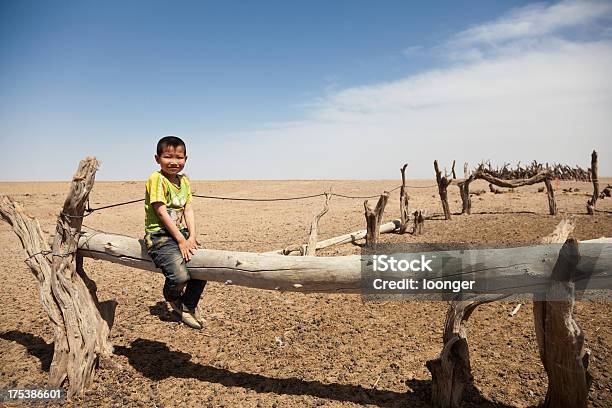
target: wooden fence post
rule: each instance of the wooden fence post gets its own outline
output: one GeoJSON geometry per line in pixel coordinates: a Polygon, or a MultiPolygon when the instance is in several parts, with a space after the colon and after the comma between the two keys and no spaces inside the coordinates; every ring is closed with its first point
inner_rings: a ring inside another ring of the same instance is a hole
{"type": "Polygon", "coordinates": [[[59,216],[51,250],[48,246],[37,221],[24,213],[18,204],[7,198],[0,203],[0,214],[11,226],[20,239],[27,255],[26,262],[37,279],[43,306],[53,326],[54,334],[54,352],[49,375],[49,387],[60,387],[66,378],[69,382],[68,393],[69,398],[81,392],[91,384],[100,358],[111,357],[113,349],[109,336],[116,304],[113,300],[100,305],[95,294],[95,285],[84,273],[81,260],[77,258],[78,243],[86,201],[93,185],[99,162],[92,156],[81,161],[72,181],[66,200],[59,216]]]}
{"type": "Polygon", "coordinates": [[[436,174],[436,178],[438,186],[439,194],[441,201],[444,214],[446,220],[451,220],[451,215],[449,207],[448,200],[447,188],[451,181],[446,176],[442,176],[442,174],[439,168],[437,160],[434,160],[434,167],[436,174]]]}
{"type": "Polygon", "coordinates": [[[505,295],[479,295],[472,299],[463,301],[452,301],[447,313],[443,337],[443,348],[438,357],[427,361],[426,365],[432,376],[432,405],[437,408],[452,408],[459,407],[466,386],[472,382],[472,378],[468,344],[464,324],[468,319],[475,308],[482,304],[502,299],[505,295]]]}
{"type": "Polygon", "coordinates": [[[556,215],[557,213],[557,209],[555,200],[554,191],[551,181],[551,177],[547,176],[544,180],[545,185],[547,190],[547,194],[549,206],[549,214],[552,215],[556,215]]]}
{"type": "Polygon", "coordinates": [[[329,208],[329,203],[332,196],[330,192],[325,192],[325,202],[324,207],[318,214],[314,215],[311,225],[308,244],[307,245],[305,253],[306,256],[316,256],[316,247],[318,236],[318,223],[322,216],[328,212],[329,208]]]}
{"type": "Polygon", "coordinates": [[[537,295],[545,299],[534,300],[533,304],[534,322],[540,357],[548,376],[548,388],[543,407],[550,408],[578,408],[587,406],[589,390],[592,378],[588,372],[590,352],[584,345],[584,334],[573,317],[575,283],[573,281],[577,274],[576,267],[580,259],[580,255],[577,240],[567,237],[573,232],[575,221],[563,220],[552,234],[544,239],[544,243],[559,243],[565,241],[551,275],[551,283],[546,293],[537,295]]]}
{"type": "Polygon", "coordinates": [[[597,151],[593,150],[591,158],[591,180],[593,184],[593,193],[591,199],[587,203],[587,214],[594,215],[597,199],[598,201],[599,195],[598,168],[598,158],[597,151]]]}
{"type": "Polygon", "coordinates": [[[368,200],[364,201],[365,215],[367,225],[366,240],[366,247],[373,247],[377,244],[380,228],[380,223],[383,217],[385,207],[389,197],[389,192],[384,192],[380,197],[375,208],[373,210],[368,204],[368,200]]]}
{"type": "Polygon", "coordinates": [[[407,165],[406,163],[402,168],[400,168],[402,180],[402,183],[400,191],[400,215],[401,223],[399,231],[400,234],[404,234],[408,226],[409,219],[408,204],[408,196],[406,192],[405,181],[405,172],[407,165]]]}

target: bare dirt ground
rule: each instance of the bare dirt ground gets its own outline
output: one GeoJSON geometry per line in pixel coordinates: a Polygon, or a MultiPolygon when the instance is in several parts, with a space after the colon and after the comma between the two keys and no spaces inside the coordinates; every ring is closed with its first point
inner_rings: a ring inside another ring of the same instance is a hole
{"type": "MultiPolygon", "coordinates": [[[[446,302],[387,301],[365,303],[360,296],[282,293],[208,283],[199,311],[206,320],[205,331],[197,332],[177,322],[162,300],[162,275],[86,258],[84,267],[97,283],[100,300],[115,298],[119,303],[112,335],[118,367],[101,367],[92,388],[66,406],[99,406],[160,407],[189,406],[234,407],[336,406],[429,407],[430,375],[424,364],[440,351],[446,302]]],[[[585,216],[585,203],[592,189],[590,183],[562,182],[556,186],[559,216],[548,216],[546,193],[538,193],[535,185],[507,194],[474,196],[472,216],[455,216],[451,221],[427,220],[422,236],[383,234],[382,243],[478,243],[503,246],[536,243],[569,214],[579,214],[575,236],[580,240],[612,235],[612,217],[607,213],[585,216]],[[578,187],[580,192],[562,193],[562,188],[578,187]]],[[[534,407],[543,400],[548,382],[538,356],[530,304],[525,305],[515,317],[507,316],[516,303],[501,302],[480,306],[467,324],[475,386],[466,393],[465,407],[534,407]]],[[[7,224],[0,222],[0,387],[45,387],[52,354],[52,330],[39,302],[37,284],[25,264],[20,242],[7,224]]],[[[301,201],[267,202],[238,202],[194,199],[199,240],[205,247],[241,251],[267,251],[306,241],[312,215],[323,207],[322,197],[301,201]]],[[[194,193],[238,197],[285,197],[317,193],[332,187],[334,192],[350,195],[372,195],[399,185],[397,181],[193,181],[194,193]]],[[[576,319],[585,331],[593,355],[590,370],[594,378],[590,393],[590,407],[612,406],[612,326],[612,302],[583,301],[576,304],[576,319]]],[[[69,183],[0,183],[0,193],[14,196],[49,232],[53,227],[69,183]]],[[[92,213],[83,223],[91,228],[138,237],[143,235],[143,203],[137,203],[92,213]]],[[[320,222],[320,240],[364,228],[363,200],[333,197],[330,211],[320,222]]],[[[144,195],[144,181],[126,182],[97,182],[91,197],[92,207],[139,198],[144,195]]],[[[436,187],[409,189],[411,210],[423,209],[430,215],[441,212],[436,187]]],[[[319,255],[338,256],[360,253],[359,245],[343,245],[324,249],[319,255]]],[[[399,217],[398,189],[391,194],[385,220],[399,217]]],[[[451,210],[460,211],[459,189],[449,187],[451,210]]],[[[612,198],[598,202],[598,208],[612,211],[612,198]]],[[[432,186],[433,180],[409,181],[410,186],[432,186]]],[[[487,188],[485,183],[476,182],[472,189],[487,188]]]]}

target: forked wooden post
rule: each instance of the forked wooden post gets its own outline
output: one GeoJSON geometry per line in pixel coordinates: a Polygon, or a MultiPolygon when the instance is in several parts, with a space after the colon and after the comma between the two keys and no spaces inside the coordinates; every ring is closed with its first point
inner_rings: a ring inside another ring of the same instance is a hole
{"type": "Polygon", "coordinates": [[[426,362],[426,366],[432,375],[432,388],[431,401],[433,406],[439,408],[449,408],[459,407],[466,387],[473,379],[469,357],[469,351],[464,323],[468,320],[471,314],[479,305],[504,298],[504,295],[479,295],[470,300],[452,302],[446,316],[443,338],[443,349],[438,357],[426,362]]]}
{"type": "Polygon", "coordinates": [[[364,201],[365,215],[367,227],[366,238],[366,247],[374,247],[378,241],[380,229],[380,225],[389,196],[389,192],[385,191],[380,197],[375,208],[373,210],[368,204],[368,200],[364,201]]]}
{"type": "Polygon", "coordinates": [[[93,185],[99,162],[93,157],[88,157],[80,162],[78,169],[74,176],[65,202],[58,219],[53,243],[50,249],[36,220],[25,214],[19,205],[8,198],[4,198],[0,204],[0,213],[3,219],[9,223],[21,240],[27,255],[26,262],[39,283],[39,289],[42,302],[52,324],[54,332],[54,352],[50,370],[49,387],[59,387],[67,377],[69,383],[68,390],[69,397],[81,392],[91,384],[100,358],[109,357],[113,349],[109,336],[116,304],[112,301],[103,305],[99,304],[95,292],[95,284],[86,277],[80,258],[76,263],[78,243],[86,201],[93,185]]]}
{"type": "Polygon", "coordinates": [[[406,192],[405,181],[405,171],[407,167],[406,163],[402,168],[400,168],[402,180],[402,183],[400,191],[400,216],[401,222],[399,232],[400,234],[404,234],[408,226],[409,218],[408,206],[409,202],[408,196],[406,192]]]}
{"type": "Polygon", "coordinates": [[[332,196],[330,192],[325,192],[325,202],[324,207],[319,213],[314,215],[311,224],[309,239],[305,252],[305,256],[316,256],[316,247],[318,236],[318,224],[322,216],[328,212],[329,208],[329,203],[332,196]]]}

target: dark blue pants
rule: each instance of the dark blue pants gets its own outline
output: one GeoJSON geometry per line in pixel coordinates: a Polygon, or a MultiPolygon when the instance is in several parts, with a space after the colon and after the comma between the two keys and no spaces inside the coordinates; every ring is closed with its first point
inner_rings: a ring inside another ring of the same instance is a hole
{"type": "MultiPolygon", "coordinates": [[[[207,281],[191,279],[186,266],[186,262],[181,253],[177,242],[165,229],[150,233],[146,233],[145,240],[148,252],[157,267],[161,269],[166,278],[163,290],[163,294],[166,301],[173,302],[181,299],[184,306],[191,310],[195,310],[205,287],[207,281]]],[[[189,238],[189,231],[184,228],[181,232],[185,238],[189,238]]]]}

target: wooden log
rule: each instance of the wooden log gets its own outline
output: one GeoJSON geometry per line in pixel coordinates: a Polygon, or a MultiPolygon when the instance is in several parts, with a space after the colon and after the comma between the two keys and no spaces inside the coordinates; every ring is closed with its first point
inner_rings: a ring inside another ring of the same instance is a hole
{"type": "Polygon", "coordinates": [[[594,215],[595,210],[597,201],[599,196],[598,168],[598,158],[597,151],[593,150],[591,158],[591,180],[593,184],[593,193],[591,199],[587,201],[587,214],[594,215]]]}
{"type": "Polygon", "coordinates": [[[492,184],[496,185],[500,187],[511,188],[515,188],[528,185],[544,182],[545,179],[550,177],[549,171],[543,171],[530,178],[526,179],[510,180],[506,180],[500,179],[490,174],[488,171],[479,170],[474,173],[474,179],[482,179],[487,181],[492,184]]]}
{"type": "Polygon", "coordinates": [[[432,386],[431,401],[433,406],[437,408],[454,408],[460,406],[464,390],[473,379],[469,357],[469,351],[466,331],[464,325],[476,307],[482,304],[502,299],[506,296],[499,295],[481,295],[470,300],[452,301],[446,316],[443,338],[443,347],[439,357],[426,361],[426,366],[432,375],[432,386]]]}
{"type": "Polygon", "coordinates": [[[404,234],[408,226],[409,219],[408,204],[408,196],[406,192],[405,179],[405,171],[408,164],[404,164],[404,166],[400,169],[402,181],[400,192],[400,217],[401,223],[399,231],[400,234],[404,234]]]}
{"type": "Polygon", "coordinates": [[[508,180],[500,179],[492,175],[490,172],[486,171],[479,167],[479,169],[472,175],[473,179],[482,179],[489,182],[490,191],[496,194],[500,194],[503,192],[492,185],[495,185],[512,189],[523,186],[530,185],[542,182],[545,184],[547,191],[549,210],[550,215],[557,215],[557,208],[554,194],[554,190],[551,181],[552,176],[550,171],[546,170],[542,171],[527,179],[522,179],[508,180]]]}
{"type": "MultiPolygon", "coordinates": [[[[278,255],[203,249],[197,249],[187,266],[193,278],[263,289],[300,292],[339,293],[362,293],[362,272],[369,262],[368,257],[354,256],[326,257],[289,257],[278,255]]],[[[540,292],[547,287],[551,269],[558,256],[558,246],[540,245],[529,247],[423,252],[424,257],[454,258],[458,261],[448,265],[444,272],[450,275],[461,273],[465,280],[486,279],[501,293],[527,293],[540,292]],[[521,282],[521,287],[517,287],[517,282],[521,282]]],[[[143,240],[96,231],[84,231],[79,241],[79,251],[85,257],[104,260],[136,268],[157,272],[162,272],[155,267],[147,253],[143,240]]],[[[598,241],[606,244],[598,246],[584,245],[581,268],[591,268],[596,279],[589,281],[589,288],[600,288],[610,284],[609,268],[612,263],[612,244],[608,241],[598,241]]],[[[399,277],[418,279],[421,275],[416,272],[400,272],[399,277]]],[[[395,275],[389,272],[390,280],[395,275]]]]}
{"type": "Polygon", "coordinates": [[[68,391],[69,397],[81,392],[91,384],[97,366],[101,358],[110,357],[113,347],[108,337],[110,332],[114,306],[106,304],[101,314],[95,291],[95,285],[91,285],[83,270],[76,265],[76,256],[83,215],[88,196],[93,185],[99,162],[91,156],[81,161],[75,174],[58,220],[51,250],[48,249],[36,220],[28,217],[10,200],[5,199],[0,206],[3,219],[7,220],[20,238],[28,257],[26,261],[39,282],[43,307],[48,314],[54,329],[54,353],[51,365],[49,385],[58,388],[67,377],[69,382],[68,391]]]}
{"type": "MultiPolygon", "coordinates": [[[[330,246],[349,243],[354,243],[364,238],[365,238],[367,230],[364,229],[324,240],[316,242],[316,249],[322,249],[330,246]]],[[[303,247],[307,245],[296,244],[287,247],[284,249],[279,249],[262,253],[268,255],[276,254],[281,255],[291,255],[298,254],[303,255],[303,253],[299,253],[303,247]]],[[[381,225],[379,231],[380,234],[393,232],[399,228],[402,220],[396,219],[381,225]]]]}
{"type": "Polygon", "coordinates": [[[442,176],[442,173],[440,172],[437,160],[434,160],[434,166],[439,193],[440,198],[442,206],[446,221],[451,219],[451,214],[448,202],[448,198],[447,187],[451,182],[446,176],[442,176]]]}
{"type": "Polygon", "coordinates": [[[367,200],[364,203],[365,215],[367,228],[366,237],[366,247],[374,248],[378,240],[380,228],[380,225],[389,196],[389,192],[385,192],[380,197],[375,208],[370,207],[367,200]]]}
{"type": "Polygon", "coordinates": [[[314,215],[311,225],[308,244],[306,248],[305,255],[312,256],[316,256],[316,247],[318,231],[318,223],[322,216],[328,212],[329,208],[329,204],[331,197],[332,197],[330,193],[325,193],[325,202],[324,207],[318,214],[314,215]]]}
{"type": "Polygon", "coordinates": [[[456,178],[455,166],[456,162],[457,161],[453,160],[451,171],[452,175],[452,179],[456,179],[457,177],[456,178]]]}

